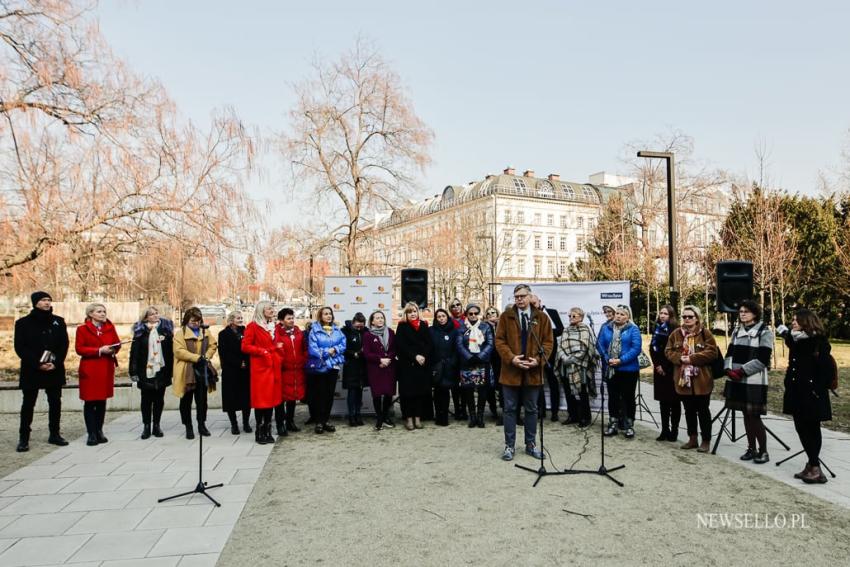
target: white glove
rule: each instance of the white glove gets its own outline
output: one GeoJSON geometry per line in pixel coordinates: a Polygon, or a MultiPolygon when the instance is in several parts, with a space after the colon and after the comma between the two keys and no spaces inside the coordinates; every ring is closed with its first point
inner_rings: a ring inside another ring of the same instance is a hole
{"type": "Polygon", "coordinates": [[[783,324],[782,324],[777,327],[776,328],[777,335],[781,336],[787,333],[788,333],[789,329],[788,327],[783,324]]]}

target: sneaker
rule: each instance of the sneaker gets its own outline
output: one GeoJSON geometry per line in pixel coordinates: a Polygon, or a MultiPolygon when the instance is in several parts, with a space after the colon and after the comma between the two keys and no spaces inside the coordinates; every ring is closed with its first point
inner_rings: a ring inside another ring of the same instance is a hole
{"type": "Polygon", "coordinates": [[[513,460],[515,451],[514,448],[513,448],[506,446],[504,450],[503,454],[501,458],[505,461],[509,461],[513,460]]]}
{"type": "Polygon", "coordinates": [[[384,427],[390,428],[394,428],[395,426],[394,422],[389,418],[386,418],[384,421],[384,427]]]}
{"type": "Polygon", "coordinates": [[[618,428],[617,428],[616,424],[609,424],[604,432],[605,437],[609,437],[616,436],[618,432],[618,428]]]}
{"type": "Polygon", "coordinates": [[[635,436],[635,432],[633,428],[629,427],[625,429],[624,434],[625,438],[630,439],[634,438],[635,436]]]}
{"type": "Polygon", "coordinates": [[[770,459],[767,450],[762,452],[758,453],[753,457],[753,462],[757,464],[763,464],[769,462],[770,459]]]}
{"type": "Polygon", "coordinates": [[[742,455],[740,456],[740,460],[745,461],[753,460],[755,456],[755,453],[752,448],[747,448],[746,452],[742,455]]]}
{"type": "Polygon", "coordinates": [[[526,454],[533,457],[533,458],[538,459],[542,458],[542,452],[538,449],[532,444],[526,446],[525,451],[526,454]]]}

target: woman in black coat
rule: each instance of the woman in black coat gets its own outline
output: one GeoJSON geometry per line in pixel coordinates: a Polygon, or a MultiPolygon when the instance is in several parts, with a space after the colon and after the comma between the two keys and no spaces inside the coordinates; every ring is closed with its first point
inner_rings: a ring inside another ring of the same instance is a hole
{"type": "Polygon", "coordinates": [[[133,328],[133,336],[129,359],[129,375],[132,381],[136,383],[141,395],[140,407],[143,424],[142,439],[147,439],[152,435],[162,438],[163,434],[160,425],[166,388],[172,383],[173,369],[173,344],[174,324],[169,319],[161,318],[157,309],[152,306],[147,308],[133,328]]]}
{"type": "Polygon", "coordinates": [[[421,419],[427,410],[425,406],[429,403],[431,387],[431,373],[430,368],[433,356],[433,347],[427,323],[419,318],[419,309],[415,303],[410,302],[405,306],[403,316],[396,331],[396,347],[398,362],[397,366],[400,403],[406,429],[422,429],[421,419]]]}
{"type": "Polygon", "coordinates": [[[456,341],[457,330],[448,312],[444,309],[437,309],[435,313],[434,324],[430,329],[431,339],[433,346],[432,368],[435,425],[449,426],[449,403],[451,389],[458,386],[458,375],[456,341]]]}
{"type": "Polygon", "coordinates": [[[793,475],[807,483],[826,483],[827,479],[821,470],[819,457],[822,441],[820,422],[832,420],[831,406],[828,389],[831,383],[834,369],[830,355],[831,348],[822,325],[815,313],[807,309],[800,309],[795,313],[790,330],[781,325],[777,330],[789,349],[789,360],[784,383],[785,387],[783,412],[792,415],[801,443],[809,459],[804,470],[793,475]]]}
{"type": "Polygon", "coordinates": [[[367,385],[366,362],[363,353],[363,336],[366,325],[366,317],[358,311],[352,318],[350,322],[346,324],[342,331],[346,339],[342,377],[342,385],[347,391],[347,405],[349,426],[353,427],[364,425],[361,415],[363,388],[367,385]]]}
{"type": "Polygon", "coordinates": [[[241,312],[233,311],[228,315],[227,326],[218,333],[218,350],[221,363],[222,410],[228,415],[231,425],[231,433],[235,435],[240,434],[237,418],[237,412],[241,412],[242,416],[243,430],[250,434],[253,430],[250,424],[251,403],[250,392],[250,376],[249,355],[242,352],[241,346],[245,331],[244,318],[241,312]]]}
{"type": "Polygon", "coordinates": [[[674,367],[665,354],[666,345],[670,335],[678,326],[677,314],[674,307],[668,304],[663,306],[659,311],[655,329],[652,336],[649,352],[653,367],[653,391],[655,400],[659,401],[661,422],[661,432],[656,441],[677,441],[681,415],[682,405],[680,397],[676,391],[674,383],[674,367]]]}
{"type": "Polygon", "coordinates": [[[37,291],[31,295],[33,308],[31,312],[15,322],[14,341],[14,349],[21,361],[19,383],[23,396],[20,414],[19,442],[16,451],[21,452],[28,451],[32,420],[39,390],[44,388],[48,401],[49,443],[60,446],[68,445],[67,441],[61,437],[60,430],[61,406],[61,390],[66,381],[64,362],[69,348],[69,339],[64,319],[52,313],[52,297],[44,291],[37,291]]]}

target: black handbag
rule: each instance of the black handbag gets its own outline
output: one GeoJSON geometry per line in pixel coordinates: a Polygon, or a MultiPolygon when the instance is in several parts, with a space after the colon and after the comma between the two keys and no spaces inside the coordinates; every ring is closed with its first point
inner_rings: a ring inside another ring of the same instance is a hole
{"type": "Polygon", "coordinates": [[[724,358],[718,355],[712,362],[711,365],[712,378],[715,380],[722,378],[726,376],[726,374],[724,362],[724,358]]]}
{"type": "MultiPolygon", "coordinates": [[[[217,384],[218,378],[218,373],[211,361],[204,357],[193,365],[193,369],[196,381],[196,384],[202,384],[207,387],[217,384]]],[[[201,349],[201,353],[206,353],[208,348],[209,341],[206,335],[202,341],[201,349]]]]}

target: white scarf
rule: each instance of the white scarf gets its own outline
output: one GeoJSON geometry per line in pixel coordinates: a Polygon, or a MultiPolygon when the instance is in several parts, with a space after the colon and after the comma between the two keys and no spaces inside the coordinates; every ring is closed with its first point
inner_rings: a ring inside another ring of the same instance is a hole
{"type": "Polygon", "coordinates": [[[484,341],[484,335],[480,328],[481,321],[479,320],[474,324],[470,323],[469,318],[464,322],[469,330],[469,351],[474,354],[480,353],[481,349],[481,345],[484,341]]]}
{"type": "Polygon", "coordinates": [[[268,331],[271,337],[274,338],[275,325],[276,325],[274,321],[267,321],[263,326],[264,329],[268,331]]]}
{"type": "Polygon", "coordinates": [[[148,353],[146,371],[146,378],[154,378],[165,363],[163,357],[160,338],[156,327],[152,327],[150,331],[148,341],[148,353]]]}

